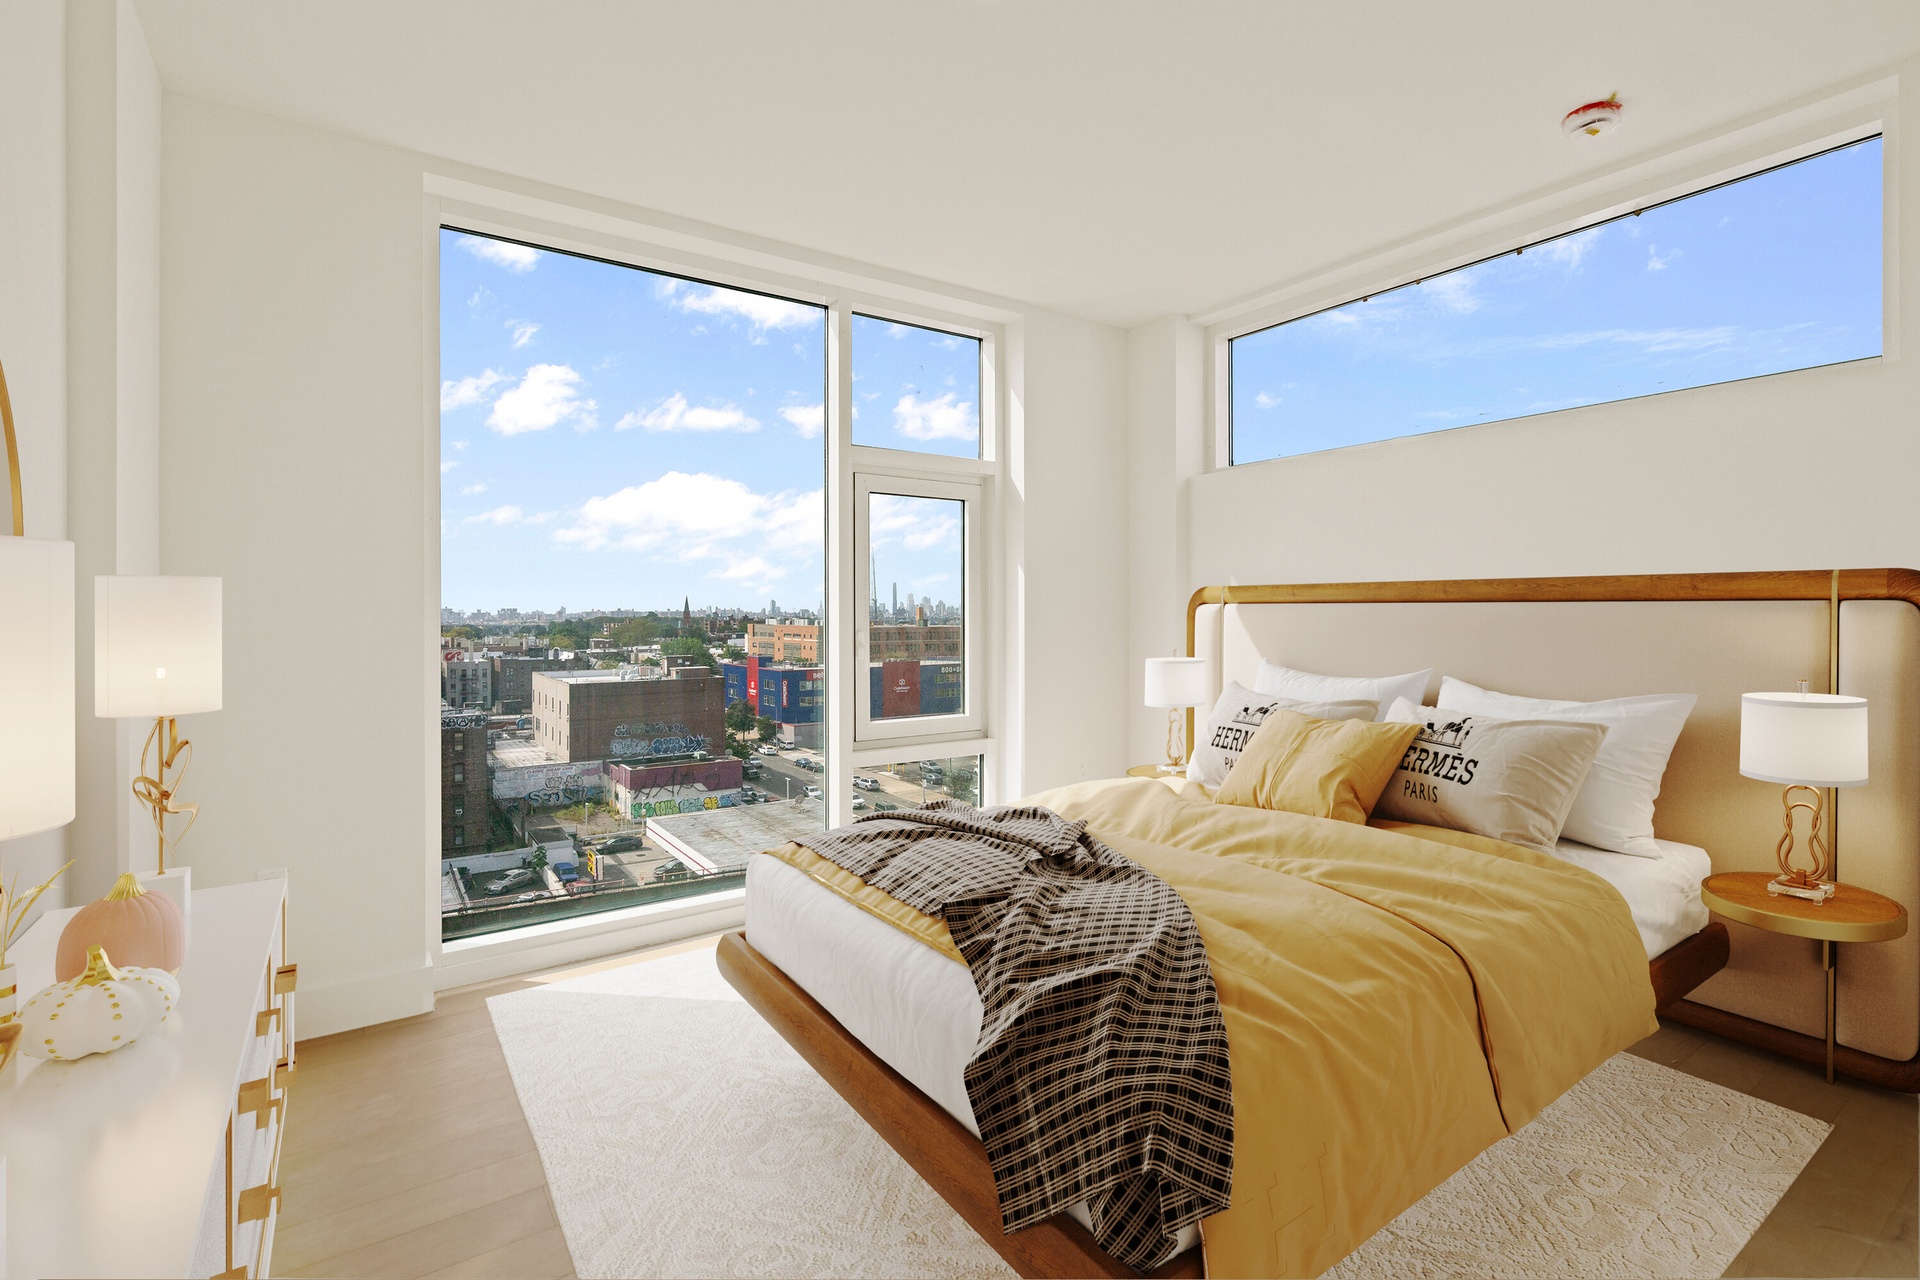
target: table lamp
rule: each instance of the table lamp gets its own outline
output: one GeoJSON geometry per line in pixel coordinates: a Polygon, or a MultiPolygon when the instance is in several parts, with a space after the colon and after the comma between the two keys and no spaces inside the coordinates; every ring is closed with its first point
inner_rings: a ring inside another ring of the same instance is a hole
{"type": "Polygon", "coordinates": [[[0,733],[0,841],[61,827],[75,816],[74,631],[74,545],[69,542],[25,538],[17,442],[4,371],[0,369],[0,428],[8,465],[12,537],[0,537],[0,676],[6,683],[5,733],[0,733]]]}
{"type": "Polygon", "coordinates": [[[1742,694],[1740,753],[1740,772],[1747,777],[1783,785],[1783,832],[1775,852],[1781,875],[1768,884],[1768,892],[1823,902],[1832,896],[1833,853],[1822,833],[1823,807],[1821,789],[1864,786],[1868,780],[1868,700],[1859,697],[1808,693],[1804,681],[1799,691],[1742,694]],[[1813,865],[1805,870],[1793,865],[1795,810],[1805,810],[1810,814],[1809,850],[1813,865]]]}
{"type": "Polygon", "coordinates": [[[1178,772],[1185,767],[1185,749],[1175,751],[1180,711],[1205,705],[1208,701],[1206,659],[1194,657],[1162,657],[1146,659],[1144,679],[1144,702],[1147,707],[1168,709],[1167,763],[1159,767],[1165,772],[1178,772]]]}
{"type": "Polygon", "coordinates": [[[151,812],[156,828],[156,872],[141,878],[147,887],[168,893],[186,913],[189,904],[190,878],[185,868],[168,869],[168,855],[197,819],[198,805],[178,802],[177,790],[192,757],[192,743],[179,735],[176,716],[219,710],[222,704],[222,580],[218,578],[151,576],[101,576],[96,578],[95,681],[97,717],[154,719],[141,754],[141,775],[133,782],[133,793],[151,812]],[[167,819],[183,814],[187,822],[169,837],[167,819]]]}

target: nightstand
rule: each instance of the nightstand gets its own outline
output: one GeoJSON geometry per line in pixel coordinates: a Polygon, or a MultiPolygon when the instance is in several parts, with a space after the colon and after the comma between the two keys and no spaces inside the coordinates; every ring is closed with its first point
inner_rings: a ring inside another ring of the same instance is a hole
{"type": "Polygon", "coordinates": [[[1180,766],[1175,769],[1171,770],[1162,765],[1152,764],[1133,766],[1127,770],[1127,776],[1141,778],[1160,778],[1177,776],[1184,777],[1186,772],[1186,766],[1180,766]]]}
{"type": "Polygon", "coordinates": [[[1851,885],[1836,883],[1834,896],[1822,903],[1767,892],[1767,885],[1776,875],[1770,872],[1730,872],[1711,875],[1701,885],[1702,900],[1708,908],[1726,918],[1772,932],[1820,940],[1825,981],[1826,1081],[1833,1082],[1834,1072],[1836,971],[1834,946],[1841,942],[1871,942],[1895,939],[1907,932],[1907,912],[1900,904],[1880,894],[1851,885]]]}

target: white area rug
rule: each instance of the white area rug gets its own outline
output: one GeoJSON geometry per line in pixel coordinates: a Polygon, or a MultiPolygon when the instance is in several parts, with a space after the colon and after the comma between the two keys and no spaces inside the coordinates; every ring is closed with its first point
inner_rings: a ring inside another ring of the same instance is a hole
{"type": "MultiPolygon", "coordinates": [[[[1012,1275],[1001,1261],[718,975],[711,950],[702,949],[492,998],[488,1006],[538,1148],[577,1273],[583,1278],[674,1276],[986,1277],[1012,1275]]],[[[1342,1280],[1409,1277],[1688,1277],[1721,1275],[1825,1138],[1829,1125],[1623,1053],[1610,1060],[1525,1129],[1479,1157],[1328,1274],[1342,1280]]]]}

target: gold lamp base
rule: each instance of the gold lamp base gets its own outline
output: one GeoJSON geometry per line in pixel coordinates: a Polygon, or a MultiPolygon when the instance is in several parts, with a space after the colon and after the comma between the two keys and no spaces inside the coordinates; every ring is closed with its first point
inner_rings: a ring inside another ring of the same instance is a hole
{"type": "Polygon", "coordinates": [[[141,775],[131,784],[134,795],[150,809],[157,833],[157,873],[166,873],[167,854],[197,821],[198,803],[176,803],[177,790],[192,760],[192,742],[179,736],[175,717],[157,717],[144,745],[141,756],[141,775]],[[168,815],[187,815],[187,824],[169,839],[166,822],[168,815]],[[148,772],[148,753],[154,754],[153,772],[148,772]],[[171,780],[168,774],[177,769],[171,780]]]}
{"type": "Polygon", "coordinates": [[[1767,893],[1777,896],[1790,896],[1822,904],[1833,896],[1835,885],[1828,879],[1832,870],[1831,853],[1822,835],[1823,802],[1819,789],[1803,785],[1790,785],[1783,790],[1783,833],[1776,847],[1776,858],[1781,874],[1767,885],[1767,893]],[[1810,814],[1809,847],[1814,865],[1804,870],[1793,863],[1795,849],[1794,816],[1796,810],[1805,810],[1810,814]],[[1798,791],[1807,793],[1811,800],[1796,800],[1793,794],[1798,791]]]}

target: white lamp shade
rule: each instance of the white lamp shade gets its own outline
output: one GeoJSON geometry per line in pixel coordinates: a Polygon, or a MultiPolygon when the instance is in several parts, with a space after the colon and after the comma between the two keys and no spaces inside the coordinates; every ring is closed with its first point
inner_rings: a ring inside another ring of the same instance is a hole
{"type": "Polygon", "coordinates": [[[1148,658],[1145,663],[1144,704],[1156,708],[1184,708],[1205,705],[1208,701],[1206,661],[1202,658],[1192,657],[1148,658]]]}
{"type": "Polygon", "coordinates": [[[0,711],[0,841],[66,825],[75,815],[74,612],[74,547],[71,543],[0,536],[0,677],[6,692],[0,711]]]}
{"type": "Polygon", "coordinates": [[[96,715],[107,718],[168,717],[217,710],[222,706],[222,582],[221,578],[104,576],[96,577],[96,715]]]}
{"type": "Polygon", "coordinates": [[[1762,781],[1819,788],[1864,786],[1868,780],[1868,703],[1864,698],[1839,695],[1787,692],[1743,693],[1741,713],[1740,773],[1762,781]]]}

